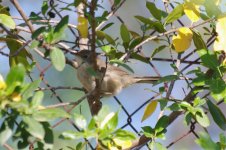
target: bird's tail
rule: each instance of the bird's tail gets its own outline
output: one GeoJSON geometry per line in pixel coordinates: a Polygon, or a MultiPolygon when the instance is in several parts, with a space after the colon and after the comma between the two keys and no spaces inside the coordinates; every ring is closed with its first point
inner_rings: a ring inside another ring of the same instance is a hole
{"type": "Polygon", "coordinates": [[[148,76],[150,77],[146,76],[148,77],[135,77],[136,83],[154,83],[154,82],[159,80],[161,78],[157,76],[148,76]]]}

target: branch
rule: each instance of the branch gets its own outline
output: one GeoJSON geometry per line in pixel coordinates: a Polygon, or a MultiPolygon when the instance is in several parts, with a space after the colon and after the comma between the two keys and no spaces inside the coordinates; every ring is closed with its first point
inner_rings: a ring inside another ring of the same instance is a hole
{"type": "Polygon", "coordinates": [[[32,33],[34,32],[34,30],[33,26],[31,22],[26,15],[20,5],[17,0],[10,0],[16,8],[25,22],[29,28],[32,33]]]}

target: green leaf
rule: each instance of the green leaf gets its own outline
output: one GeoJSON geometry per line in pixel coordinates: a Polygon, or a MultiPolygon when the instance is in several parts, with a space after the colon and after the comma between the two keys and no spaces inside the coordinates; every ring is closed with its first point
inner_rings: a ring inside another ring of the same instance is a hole
{"type": "Polygon", "coordinates": [[[29,85],[22,94],[23,98],[23,99],[27,99],[32,96],[34,91],[38,88],[41,81],[40,79],[39,79],[35,81],[29,84],[29,85]]]}
{"type": "Polygon", "coordinates": [[[43,26],[39,28],[34,31],[34,33],[32,33],[32,39],[36,39],[39,35],[46,31],[46,27],[43,26]]]}
{"type": "Polygon", "coordinates": [[[104,129],[108,129],[106,130],[111,131],[115,130],[118,124],[118,113],[111,113],[109,114],[108,114],[102,122],[101,124],[105,124],[103,128],[104,129]],[[104,122],[106,123],[103,123],[104,122]]]}
{"type": "Polygon", "coordinates": [[[173,22],[178,19],[184,15],[184,9],[182,4],[180,4],[176,6],[170,14],[166,17],[165,21],[164,25],[165,23],[165,25],[173,22]]]}
{"type": "Polygon", "coordinates": [[[149,138],[153,138],[155,135],[155,131],[152,127],[148,126],[143,126],[145,127],[142,127],[143,132],[145,136],[149,138]]]}
{"type": "Polygon", "coordinates": [[[14,21],[11,16],[9,16],[5,14],[0,14],[0,23],[7,27],[11,29],[15,29],[16,25],[14,21]]]}
{"type": "Polygon", "coordinates": [[[0,145],[2,145],[6,143],[13,134],[14,121],[13,119],[13,123],[11,120],[5,119],[2,124],[1,128],[0,129],[0,145]]]}
{"type": "Polygon", "coordinates": [[[201,137],[194,141],[196,142],[196,143],[200,145],[203,149],[208,150],[220,150],[220,148],[218,144],[216,144],[206,132],[201,132],[199,136],[201,137]]]}
{"type": "Polygon", "coordinates": [[[133,132],[128,131],[120,129],[116,130],[118,131],[114,131],[116,132],[114,133],[116,138],[122,139],[126,141],[127,140],[132,140],[136,139],[136,137],[133,132]]]}
{"type": "Polygon", "coordinates": [[[199,124],[204,127],[208,127],[210,124],[209,118],[208,117],[204,112],[202,109],[200,109],[196,112],[195,117],[196,119],[199,124]]]}
{"type": "Polygon", "coordinates": [[[162,45],[160,46],[154,50],[150,58],[151,59],[158,53],[165,49],[167,46],[166,45],[162,45]]]}
{"type": "Polygon", "coordinates": [[[84,0],[74,0],[74,6],[76,7],[84,0]]]}
{"type": "Polygon", "coordinates": [[[42,102],[43,96],[44,98],[44,93],[41,91],[39,91],[35,93],[32,99],[31,104],[32,108],[38,108],[38,106],[40,106],[42,102]]]}
{"type": "Polygon", "coordinates": [[[169,123],[169,117],[167,116],[162,116],[158,121],[155,127],[155,132],[157,133],[161,132],[165,129],[166,129],[169,123]]]}
{"type": "Polygon", "coordinates": [[[114,5],[117,6],[121,1],[122,0],[114,0],[114,5]]]}
{"type": "Polygon", "coordinates": [[[24,80],[25,72],[26,71],[23,65],[20,64],[16,66],[11,68],[9,73],[6,78],[7,92],[9,94],[11,94],[17,86],[21,85],[22,84],[24,80]]]}
{"type": "Polygon", "coordinates": [[[58,118],[68,118],[71,116],[63,110],[58,108],[51,108],[49,109],[45,109],[38,111],[34,112],[33,117],[35,120],[43,122],[52,120],[58,118]]]}
{"type": "Polygon", "coordinates": [[[64,53],[58,48],[56,47],[52,47],[50,51],[50,55],[51,61],[56,70],[61,71],[64,69],[65,65],[66,62],[64,53]]]}
{"type": "Polygon", "coordinates": [[[131,55],[132,58],[136,60],[138,60],[145,63],[149,63],[148,59],[147,59],[144,57],[138,54],[133,52],[131,55]]]}
{"type": "Polygon", "coordinates": [[[193,40],[194,44],[198,50],[201,49],[207,49],[207,47],[203,39],[202,40],[202,35],[201,37],[200,33],[196,32],[193,30],[193,40]]]}
{"type": "Polygon", "coordinates": [[[43,1],[41,9],[43,15],[45,15],[48,9],[48,2],[47,1],[43,1]]]}
{"type": "Polygon", "coordinates": [[[111,65],[112,64],[116,63],[114,64],[118,64],[118,65],[123,67],[129,71],[133,73],[134,73],[134,72],[131,67],[124,63],[124,62],[120,60],[114,59],[115,60],[110,60],[111,65]]]}
{"type": "Polygon", "coordinates": [[[217,69],[219,65],[219,64],[216,54],[215,54],[212,52],[206,49],[200,49],[202,50],[198,50],[197,52],[199,55],[203,63],[203,65],[211,69],[218,71],[218,69],[217,69]]]}
{"type": "Polygon", "coordinates": [[[27,51],[25,48],[22,48],[21,50],[21,47],[25,46],[17,39],[13,37],[13,39],[11,36],[7,36],[7,38],[1,38],[1,40],[5,41],[10,51],[9,61],[10,65],[10,67],[11,67],[15,66],[19,64],[23,64],[27,71],[30,71],[31,69],[31,67],[27,59],[27,58],[31,58],[31,56],[27,51]]]}
{"type": "Polygon", "coordinates": [[[65,33],[65,29],[67,28],[69,20],[69,16],[68,15],[64,17],[61,19],[61,20],[56,26],[53,33],[53,41],[50,43],[54,43],[62,39],[63,37],[64,39],[65,33]]]}
{"type": "Polygon", "coordinates": [[[221,149],[226,149],[226,137],[222,132],[219,136],[220,141],[221,149]]]}
{"type": "Polygon", "coordinates": [[[157,150],[166,150],[168,149],[161,144],[161,143],[156,142],[155,141],[154,146],[156,149],[157,150]]]}
{"type": "Polygon", "coordinates": [[[211,115],[212,115],[212,117],[215,122],[222,130],[226,130],[226,119],[224,115],[220,109],[218,108],[220,107],[218,107],[209,100],[207,100],[207,104],[211,115]]]}
{"type": "Polygon", "coordinates": [[[160,21],[161,19],[162,18],[167,16],[167,13],[157,8],[154,3],[150,2],[147,1],[146,4],[146,6],[151,14],[152,14],[153,17],[160,21]]]}
{"type": "Polygon", "coordinates": [[[157,82],[153,84],[153,86],[164,82],[168,82],[173,81],[178,79],[178,76],[176,75],[169,75],[167,76],[161,77],[157,82]]]}
{"type": "Polygon", "coordinates": [[[28,117],[23,117],[23,122],[27,125],[26,129],[30,134],[36,138],[43,140],[45,133],[44,129],[42,125],[43,124],[41,124],[37,121],[32,118],[28,117]]]}
{"type": "Polygon", "coordinates": [[[74,114],[74,121],[76,125],[80,128],[85,129],[87,125],[87,121],[86,121],[85,117],[79,114],[74,114]]]}
{"type": "Polygon", "coordinates": [[[130,34],[125,24],[122,24],[120,28],[120,34],[122,39],[124,43],[129,43],[130,39],[130,34]]]}
{"type": "Polygon", "coordinates": [[[151,19],[143,17],[144,16],[134,16],[134,17],[143,23],[149,25],[154,26],[154,21],[151,20],[151,19]]]}
{"type": "Polygon", "coordinates": [[[101,31],[103,31],[112,26],[114,23],[109,23],[107,24],[101,28],[101,31]]]}
{"type": "Polygon", "coordinates": [[[222,13],[219,7],[215,4],[216,2],[216,0],[205,0],[204,6],[206,10],[207,15],[212,18],[212,17],[216,17],[221,14],[222,14],[222,13]]]}
{"type": "Polygon", "coordinates": [[[226,96],[226,85],[224,81],[225,80],[219,79],[212,79],[210,82],[210,87],[211,95],[215,100],[219,101],[225,98],[226,96]]]}
{"type": "Polygon", "coordinates": [[[31,43],[30,48],[32,49],[37,48],[40,44],[40,42],[36,40],[33,40],[31,43]]]}

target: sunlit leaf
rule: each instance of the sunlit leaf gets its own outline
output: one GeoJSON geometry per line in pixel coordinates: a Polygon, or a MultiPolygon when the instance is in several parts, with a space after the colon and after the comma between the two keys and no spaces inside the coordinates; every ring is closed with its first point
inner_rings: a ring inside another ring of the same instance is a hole
{"type": "Polygon", "coordinates": [[[196,143],[200,145],[203,149],[208,150],[220,150],[220,149],[219,145],[214,142],[209,135],[209,134],[206,133],[206,132],[202,132],[198,135],[201,136],[196,140],[195,141],[196,143]]]}
{"type": "Polygon", "coordinates": [[[151,116],[156,109],[157,107],[157,103],[159,102],[155,101],[151,101],[146,107],[142,118],[142,122],[151,116]]]}
{"type": "Polygon", "coordinates": [[[193,2],[185,2],[183,6],[184,8],[184,12],[187,16],[192,22],[197,22],[199,20],[200,16],[199,6],[194,4],[193,2]]]}
{"type": "Polygon", "coordinates": [[[41,124],[37,121],[32,118],[28,117],[23,117],[23,120],[26,125],[27,125],[26,130],[33,136],[39,139],[43,139],[45,134],[44,128],[43,128],[42,124],[41,124]]]}
{"type": "Polygon", "coordinates": [[[83,129],[85,129],[87,125],[87,121],[86,121],[85,117],[79,114],[74,114],[74,121],[77,126],[83,129]]]}
{"type": "Polygon", "coordinates": [[[5,14],[0,14],[0,23],[7,27],[11,29],[15,29],[16,25],[14,21],[11,16],[9,16],[5,14]]]}
{"type": "Polygon", "coordinates": [[[173,22],[178,19],[184,15],[184,11],[183,6],[184,5],[180,4],[176,6],[170,14],[166,17],[165,22],[164,24],[168,24],[173,22]]]}
{"type": "Polygon", "coordinates": [[[132,141],[128,140],[123,140],[116,138],[113,139],[113,140],[118,147],[119,145],[122,149],[126,149],[131,147],[132,145],[132,141]]]}
{"type": "Polygon", "coordinates": [[[223,16],[219,16],[217,20],[216,27],[216,31],[218,34],[218,35],[214,43],[214,50],[217,51],[222,50],[226,52],[226,28],[225,29],[226,23],[226,15],[221,15],[223,16]]]}
{"type": "Polygon", "coordinates": [[[56,70],[61,71],[64,69],[66,61],[65,58],[64,54],[60,49],[56,47],[52,47],[50,53],[50,55],[51,61],[53,65],[56,69],[56,70]]]}
{"type": "Polygon", "coordinates": [[[59,118],[68,118],[71,116],[63,110],[58,108],[52,108],[50,109],[45,109],[37,111],[33,114],[33,117],[35,120],[43,122],[48,121],[59,118]]]}

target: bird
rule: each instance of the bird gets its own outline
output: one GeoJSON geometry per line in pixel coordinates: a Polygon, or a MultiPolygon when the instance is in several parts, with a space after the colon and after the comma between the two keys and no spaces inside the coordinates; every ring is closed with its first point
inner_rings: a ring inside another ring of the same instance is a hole
{"type": "Polygon", "coordinates": [[[100,95],[105,97],[108,96],[114,96],[121,92],[123,88],[125,88],[133,84],[138,83],[153,83],[158,80],[159,80],[160,77],[156,76],[150,77],[140,77],[134,76],[130,74],[121,68],[118,67],[111,64],[107,63],[98,56],[96,58],[97,68],[96,72],[93,72],[93,65],[91,60],[92,52],[89,50],[81,50],[75,55],[75,59],[76,63],[74,63],[77,70],[77,76],[79,80],[85,89],[89,92],[93,91],[95,89],[96,85],[96,80],[97,78],[100,84],[100,95]]]}

